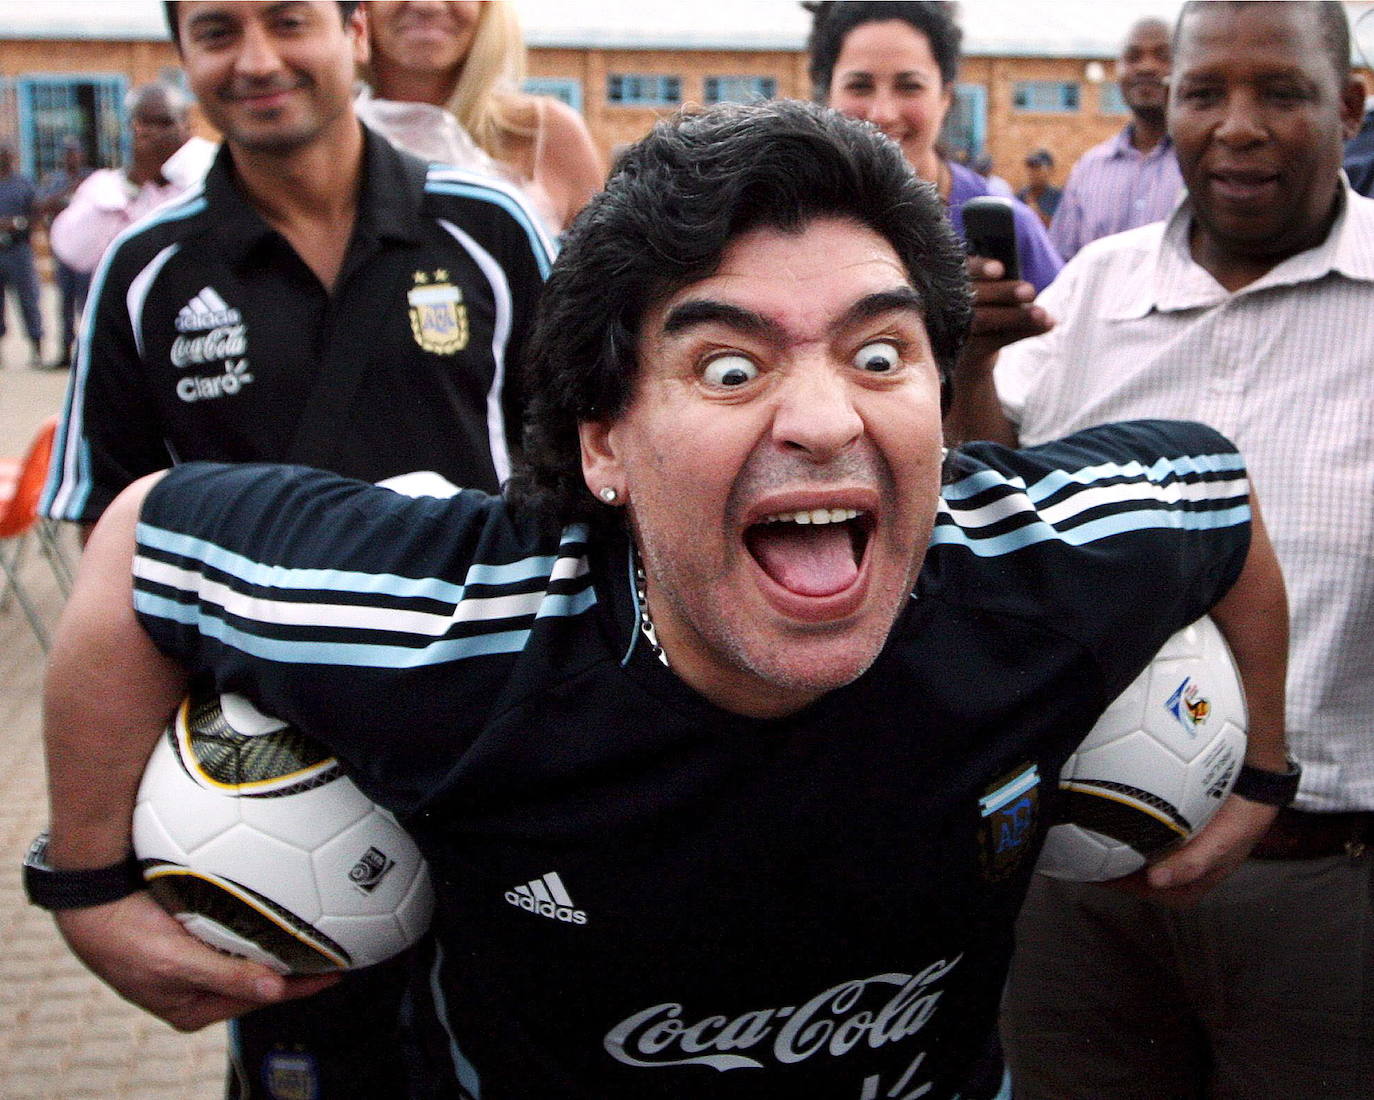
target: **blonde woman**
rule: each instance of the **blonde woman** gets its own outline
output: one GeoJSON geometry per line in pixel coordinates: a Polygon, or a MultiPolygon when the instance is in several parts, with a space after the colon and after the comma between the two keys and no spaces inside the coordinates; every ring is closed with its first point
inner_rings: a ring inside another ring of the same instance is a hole
{"type": "Polygon", "coordinates": [[[605,169],[580,114],[558,100],[519,92],[525,70],[525,46],[515,13],[507,2],[444,0],[374,0],[366,5],[372,56],[364,76],[371,88],[358,103],[361,116],[401,147],[427,159],[470,166],[504,175],[521,186],[554,232],[561,232],[604,181],[605,169]]]}

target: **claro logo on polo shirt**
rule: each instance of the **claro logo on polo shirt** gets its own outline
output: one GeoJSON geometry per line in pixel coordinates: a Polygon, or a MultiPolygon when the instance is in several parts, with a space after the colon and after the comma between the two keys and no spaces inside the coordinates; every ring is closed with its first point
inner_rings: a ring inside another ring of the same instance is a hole
{"type": "Polygon", "coordinates": [[[234,395],[253,381],[246,359],[227,361],[224,365],[224,373],[220,375],[204,376],[188,376],[179,380],[176,387],[177,396],[183,401],[190,403],[198,401],[234,395]]]}

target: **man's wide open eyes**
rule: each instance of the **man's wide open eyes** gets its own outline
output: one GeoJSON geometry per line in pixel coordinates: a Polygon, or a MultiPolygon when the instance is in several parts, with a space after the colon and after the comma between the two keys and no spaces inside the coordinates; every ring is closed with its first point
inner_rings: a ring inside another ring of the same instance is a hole
{"type": "Polygon", "coordinates": [[[893,371],[899,366],[901,359],[899,351],[893,344],[883,341],[876,341],[865,345],[856,353],[853,364],[861,370],[872,373],[885,373],[893,371]]]}
{"type": "Polygon", "coordinates": [[[726,388],[742,386],[755,378],[759,373],[757,365],[744,355],[730,354],[714,358],[706,364],[703,374],[705,381],[711,385],[726,388]]]}

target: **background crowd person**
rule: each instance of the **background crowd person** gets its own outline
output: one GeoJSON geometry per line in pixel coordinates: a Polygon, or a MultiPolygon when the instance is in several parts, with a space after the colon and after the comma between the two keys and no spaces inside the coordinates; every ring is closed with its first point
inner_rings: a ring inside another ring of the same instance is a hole
{"type": "Polygon", "coordinates": [[[1062,190],[1053,185],[1052,178],[1054,163],[1053,155],[1046,149],[1041,148],[1034,151],[1026,157],[1025,163],[1029,183],[1015,196],[1037,213],[1045,225],[1049,226],[1062,198],[1062,190]]]}
{"type": "Polygon", "coordinates": [[[371,46],[371,60],[364,68],[371,90],[358,105],[363,119],[405,149],[424,159],[503,174],[521,187],[555,234],[561,232],[604,181],[605,168],[583,120],[575,110],[553,98],[522,93],[526,52],[515,10],[502,0],[370,0],[366,5],[371,46]]]}
{"type": "MultiPolygon", "coordinates": [[[[985,179],[972,170],[942,155],[937,146],[943,123],[952,103],[960,56],[961,33],[943,2],[816,3],[808,46],[810,78],[817,98],[848,115],[872,122],[899,145],[917,176],[937,186],[957,233],[963,235],[962,207],[972,197],[994,193],[985,179]]],[[[1040,221],[1030,209],[1012,199],[1022,278],[1039,290],[1048,285],[1063,264],[1040,221]]]]}
{"type": "Polygon", "coordinates": [[[1183,186],[1173,145],[1165,126],[1171,53],[1170,28],[1164,21],[1151,18],[1138,21],[1127,34],[1118,63],[1118,80],[1122,96],[1132,119],[1117,135],[1087,151],[1072,167],[1050,229],[1050,239],[1066,261],[1092,240],[1168,217],[1183,186]]]}
{"type": "Polygon", "coordinates": [[[17,301],[31,349],[29,365],[36,368],[43,367],[42,351],[43,321],[40,309],[38,280],[31,240],[31,236],[37,214],[37,191],[33,181],[18,170],[17,154],[12,143],[0,140],[0,337],[6,332],[5,308],[7,295],[13,295],[17,301]]]}
{"type": "Polygon", "coordinates": [[[1363,118],[1359,131],[1345,145],[1343,165],[1352,186],[1356,191],[1368,197],[1374,197],[1374,96],[1367,96],[1363,118]]]}
{"type": "Polygon", "coordinates": [[[49,237],[56,259],[77,272],[92,274],[113,238],[144,215],[185,191],[201,177],[213,148],[209,142],[191,135],[190,99],[174,85],[155,81],[132,89],[125,102],[131,133],[131,162],[126,167],[96,170],[78,187],[63,211],[54,218],[49,237]]]}
{"type": "Polygon", "coordinates": [[[1374,1075],[1374,556],[1374,205],[1341,181],[1342,141],[1359,125],[1364,89],[1350,72],[1347,18],[1340,3],[1187,4],[1177,30],[1169,122],[1188,193],[1170,220],[1094,243],[1071,261],[1032,311],[1052,330],[1004,348],[990,378],[987,359],[964,375],[954,406],[977,405],[985,415],[951,426],[958,436],[1035,444],[1093,424],[1146,415],[1191,417],[1212,424],[1236,441],[1263,492],[1266,519],[1287,581],[1293,625],[1286,728],[1302,778],[1275,776],[1267,798],[1277,804],[1297,793],[1243,867],[1192,909],[1177,912],[1105,887],[1037,880],[1020,921],[1004,1026],[1018,1096],[1034,1100],[1107,1100],[1215,1096],[1368,1100],[1374,1075]]]}
{"type": "MultiPolygon", "coordinates": [[[[67,207],[80,184],[92,173],[86,162],[84,147],[77,136],[69,136],[62,142],[62,157],[60,165],[41,182],[38,203],[39,212],[47,222],[50,236],[52,219],[67,207]]],[[[84,306],[90,283],[90,273],[77,270],[55,256],[55,276],[60,302],[59,356],[51,366],[60,369],[68,367],[73,359],[77,322],[84,306]]]]}
{"type": "MultiPolygon", "coordinates": [[[[369,482],[429,470],[458,486],[495,491],[508,474],[523,412],[520,361],[551,250],[534,213],[508,184],[453,181],[360,126],[353,105],[354,64],[366,54],[365,21],[354,5],[325,0],[287,5],[196,0],[167,6],[170,27],[191,87],[206,117],[225,138],[201,186],[151,215],[117,241],[103,262],[85,331],[90,340],[75,368],[42,507],[52,517],[91,524],[130,481],[171,464],[202,459],[232,462],[302,462],[369,482]]],[[[245,1016],[231,1026],[231,1098],[259,1097],[282,1062],[308,1066],[309,1093],[323,1098],[397,1095],[404,1068],[397,1022],[408,973],[405,959],[353,975],[315,999],[245,1016]]]]}
{"type": "MultiPolygon", "coordinates": [[[[939,410],[969,315],[966,258],[936,197],[881,134],[813,104],[783,101],[674,116],[634,147],[571,230],[548,283],[531,346],[530,413],[522,462],[507,494],[420,502],[313,470],[188,464],[129,488],[95,531],[48,670],[46,735],[53,815],[47,882],[68,888],[57,921],[75,952],[133,1001],[188,1028],[300,991],[302,983],[200,945],[138,885],[98,909],[71,895],[73,869],[126,861],[135,788],[150,747],[191,676],[235,688],[335,751],[363,790],[399,815],[428,859],[438,899],[423,1021],[431,1060],[414,1096],[714,1100],[995,1095],[970,1081],[995,1023],[1014,917],[1043,836],[1056,772],[1099,713],[1175,630],[1210,608],[1235,648],[1252,705],[1247,761],[1282,761],[1283,586],[1235,449],[1211,428],[1160,421],[1103,427],[1029,453],[981,443],[945,456],[939,410]],[[566,918],[513,905],[511,886],[558,874],[566,918]],[[1048,479],[1061,486],[1045,510],[1026,488],[1048,479]],[[1009,517],[988,535],[987,510],[1009,517]]],[[[1205,832],[1150,873],[1203,881],[1254,841],[1274,811],[1231,798],[1205,832]]]]}
{"type": "Polygon", "coordinates": [[[994,164],[990,155],[986,153],[981,153],[971,159],[970,167],[983,178],[987,183],[990,194],[1008,198],[1014,198],[1016,193],[1009,182],[995,172],[994,164]]]}

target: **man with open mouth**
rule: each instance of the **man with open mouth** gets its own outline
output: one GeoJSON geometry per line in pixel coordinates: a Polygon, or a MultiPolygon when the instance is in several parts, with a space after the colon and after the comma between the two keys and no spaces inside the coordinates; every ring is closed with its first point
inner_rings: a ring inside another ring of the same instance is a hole
{"type": "MultiPolygon", "coordinates": [[[[1239,458],[1225,439],[1198,424],[1117,424],[1021,453],[985,443],[946,453],[940,414],[971,311],[964,257],[933,190],[912,178],[897,148],[870,127],[807,103],[728,107],[666,121],[623,157],[610,183],[574,224],[547,287],[535,338],[523,466],[503,495],[415,501],[303,468],[183,466],[130,489],[95,532],[50,671],[51,866],[72,871],[125,858],[131,801],[150,744],[190,680],[240,692],[329,745],[370,795],[397,813],[425,850],[440,895],[418,1018],[429,1065],[414,1094],[466,1097],[992,1097],[1001,1071],[985,1072],[1012,929],[1055,798],[1053,776],[1100,712],[1178,628],[1209,611],[1230,638],[1251,694],[1250,764],[1281,770],[1284,591],[1239,458]]],[[[73,950],[128,998],[190,1029],[296,993],[297,983],[199,946],[143,892],[58,916],[73,950]]],[[[1151,870],[1139,888],[1187,895],[1225,874],[1275,811],[1232,797],[1206,832],[1151,870]]]]}

